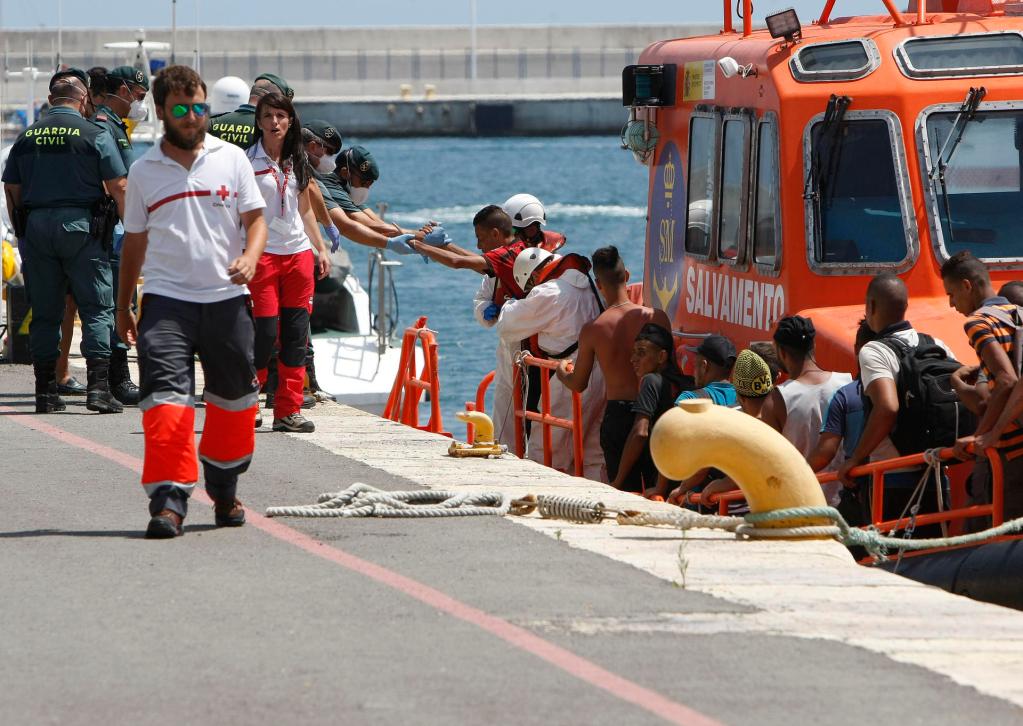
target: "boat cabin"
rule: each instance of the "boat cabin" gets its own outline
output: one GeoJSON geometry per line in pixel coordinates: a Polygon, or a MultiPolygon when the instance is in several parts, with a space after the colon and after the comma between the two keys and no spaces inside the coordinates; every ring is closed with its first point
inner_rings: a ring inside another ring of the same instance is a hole
{"type": "Polygon", "coordinates": [[[818,361],[831,369],[854,370],[853,339],[869,278],[884,271],[898,274],[908,283],[911,299],[908,317],[915,327],[943,339],[964,363],[976,360],[962,329],[963,318],[949,307],[939,274],[940,265],[953,253],[966,249],[988,263],[995,286],[1023,276],[1023,3],[994,0],[938,0],[901,14],[890,0],[878,0],[879,15],[832,19],[835,0],[827,1],[819,18],[799,18],[792,9],[767,17],[765,29],[752,28],[752,1],[742,0],[742,28],[733,27],[732,0],[724,0],[724,24],[719,35],[661,41],[650,46],[623,73],[623,101],[632,110],[622,141],[650,170],[643,299],[668,313],[683,338],[718,332],[731,338],[740,349],[753,341],[770,339],[774,323],[785,314],[811,315],[817,328],[818,361]]]}

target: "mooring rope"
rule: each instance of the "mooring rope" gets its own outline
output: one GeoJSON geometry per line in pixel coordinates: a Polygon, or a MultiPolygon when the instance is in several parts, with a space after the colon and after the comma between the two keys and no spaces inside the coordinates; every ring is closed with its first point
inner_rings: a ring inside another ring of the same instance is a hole
{"type": "Polygon", "coordinates": [[[357,517],[423,518],[503,515],[508,513],[511,502],[510,496],[497,492],[456,492],[433,490],[387,492],[363,483],[355,483],[343,491],[320,494],[317,504],[292,506],[268,507],[265,516],[272,517],[284,516],[321,518],[336,517],[350,518],[357,517]]]}

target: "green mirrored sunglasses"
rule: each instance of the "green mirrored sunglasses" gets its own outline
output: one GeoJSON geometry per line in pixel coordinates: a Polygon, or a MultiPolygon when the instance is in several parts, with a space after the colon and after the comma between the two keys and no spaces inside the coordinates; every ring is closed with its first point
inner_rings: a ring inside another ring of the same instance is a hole
{"type": "Polygon", "coordinates": [[[205,103],[190,104],[192,105],[181,104],[177,104],[172,107],[171,112],[172,116],[177,119],[184,118],[190,111],[198,117],[205,117],[209,112],[209,105],[205,103]]]}

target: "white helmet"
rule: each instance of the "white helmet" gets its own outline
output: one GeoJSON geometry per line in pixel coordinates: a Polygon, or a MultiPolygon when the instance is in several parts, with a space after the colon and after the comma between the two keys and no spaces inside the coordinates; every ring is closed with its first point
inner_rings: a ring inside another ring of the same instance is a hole
{"type": "Polygon", "coordinates": [[[210,95],[210,114],[224,113],[235,110],[242,104],[246,102],[249,96],[249,84],[239,77],[227,76],[221,78],[214,83],[210,95]]]}
{"type": "Polygon", "coordinates": [[[543,204],[534,195],[522,193],[514,195],[503,204],[502,208],[512,219],[513,227],[524,228],[535,222],[539,222],[542,227],[546,225],[546,212],[543,204]]]}
{"type": "Polygon", "coordinates": [[[513,277],[516,283],[524,290],[530,277],[535,270],[548,262],[548,260],[557,256],[546,250],[539,247],[531,247],[524,250],[518,254],[513,265],[513,277]]]}

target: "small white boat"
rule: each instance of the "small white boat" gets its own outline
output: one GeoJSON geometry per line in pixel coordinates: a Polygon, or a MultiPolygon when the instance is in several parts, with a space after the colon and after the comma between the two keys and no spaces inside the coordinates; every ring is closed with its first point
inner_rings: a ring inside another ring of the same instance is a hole
{"type": "Polygon", "coordinates": [[[328,278],[317,282],[312,319],[312,339],[318,385],[337,401],[377,414],[382,413],[397,373],[400,359],[400,348],[393,346],[396,329],[396,296],[391,270],[402,263],[386,259],[380,251],[374,251],[369,257],[368,292],[362,285],[352,268],[351,260],[344,249],[332,254],[332,272],[328,278]]]}

